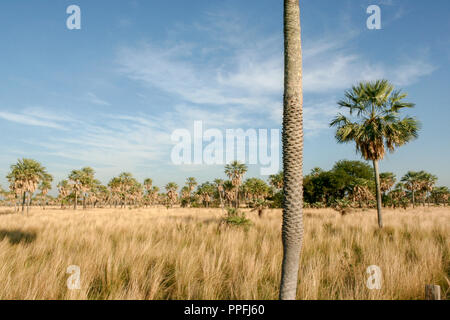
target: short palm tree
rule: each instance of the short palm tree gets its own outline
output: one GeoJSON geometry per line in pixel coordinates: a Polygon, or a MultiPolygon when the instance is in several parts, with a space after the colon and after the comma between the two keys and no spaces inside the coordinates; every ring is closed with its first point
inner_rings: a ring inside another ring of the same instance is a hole
{"type": "Polygon", "coordinates": [[[378,225],[382,229],[381,198],[379,167],[379,161],[383,159],[387,148],[390,152],[412,140],[418,136],[419,122],[415,119],[411,117],[400,118],[399,113],[401,109],[414,107],[414,104],[402,101],[408,95],[399,91],[395,91],[394,86],[386,80],[380,80],[372,82],[362,82],[345,93],[345,99],[338,102],[339,106],[346,109],[350,112],[348,117],[340,113],[337,116],[330,124],[330,126],[336,127],[336,138],[339,143],[355,142],[357,152],[361,153],[362,157],[366,160],[371,160],[373,164],[375,174],[376,196],[377,203],[378,225]]]}

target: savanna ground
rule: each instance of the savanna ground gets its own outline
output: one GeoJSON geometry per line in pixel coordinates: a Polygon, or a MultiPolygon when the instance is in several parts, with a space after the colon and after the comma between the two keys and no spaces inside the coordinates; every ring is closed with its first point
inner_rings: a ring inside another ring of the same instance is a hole
{"type": "MultiPolygon", "coordinates": [[[[247,213],[253,224],[250,228],[219,226],[222,214],[220,209],[188,209],[172,208],[124,209],[66,210],[33,208],[29,216],[16,213],[10,208],[0,208],[0,299],[277,299],[282,253],[280,236],[281,210],[268,210],[261,220],[255,213],[247,213]],[[67,290],[67,267],[75,264],[81,268],[81,290],[67,290]]],[[[424,299],[424,284],[439,284],[443,290],[443,298],[449,298],[450,259],[450,208],[420,208],[406,210],[384,210],[384,230],[378,230],[375,210],[362,211],[342,216],[331,209],[305,209],[305,234],[299,274],[298,299],[424,299]],[[370,291],[366,286],[368,275],[365,270],[371,265],[378,265],[382,271],[382,289],[370,291]]]]}

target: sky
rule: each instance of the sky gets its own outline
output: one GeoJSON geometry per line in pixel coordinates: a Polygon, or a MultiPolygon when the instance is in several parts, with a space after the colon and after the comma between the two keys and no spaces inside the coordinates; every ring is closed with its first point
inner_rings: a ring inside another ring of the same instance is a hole
{"type": "MultiPolygon", "coordinates": [[[[10,166],[20,158],[32,158],[42,163],[55,178],[54,186],[74,169],[91,166],[104,184],[121,172],[130,172],[140,180],[150,176],[160,188],[172,180],[183,186],[186,177],[193,176],[200,182],[225,177],[223,165],[175,164],[170,156],[175,144],[171,137],[175,130],[185,129],[193,133],[194,121],[202,121],[204,129],[215,129],[225,133],[226,129],[281,129],[283,82],[283,32],[281,0],[182,0],[160,1],[136,0],[39,0],[21,0],[0,2],[0,38],[2,42],[0,53],[0,132],[2,148],[0,154],[0,184],[7,188],[6,176],[10,166]],[[81,30],[68,30],[66,8],[77,4],[81,10],[81,30]]],[[[438,185],[450,186],[449,158],[450,77],[450,2],[446,0],[339,0],[302,0],[301,4],[304,110],[304,174],[317,166],[329,171],[336,161],[343,159],[361,160],[353,145],[337,144],[328,122],[340,111],[336,103],[351,86],[361,81],[385,78],[408,94],[407,100],[417,106],[403,113],[418,118],[422,125],[418,139],[387,155],[380,165],[380,170],[394,172],[399,179],[409,170],[425,170],[438,176],[438,185]],[[381,30],[368,30],[366,22],[370,15],[366,11],[371,4],[381,8],[381,30]]],[[[250,165],[247,177],[256,176],[266,179],[257,165],[250,165]]],[[[273,144],[280,149],[280,141],[273,144]]]]}

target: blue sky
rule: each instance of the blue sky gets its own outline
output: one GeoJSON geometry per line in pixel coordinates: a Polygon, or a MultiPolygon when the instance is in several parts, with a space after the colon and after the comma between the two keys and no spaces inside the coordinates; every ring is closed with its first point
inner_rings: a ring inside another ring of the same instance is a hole
{"type": "MultiPolygon", "coordinates": [[[[1,75],[0,80],[0,132],[2,143],[0,158],[0,183],[6,188],[5,176],[11,164],[23,157],[38,159],[58,181],[66,177],[71,169],[92,166],[103,183],[123,171],[130,171],[141,180],[150,176],[159,187],[170,181],[182,184],[187,176],[195,176],[201,182],[224,176],[222,166],[192,165],[177,166],[171,163],[170,154],[173,144],[169,136],[176,128],[192,129],[194,120],[202,120],[206,127],[224,130],[230,128],[281,128],[283,69],[282,1],[269,0],[189,1],[100,0],[92,1],[21,0],[0,2],[1,75]],[[82,30],[68,30],[66,8],[73,3],[81,7],[82,30]]],[[[450,44],[449,0],[386,0],[358,1],[305,0],[301,2],[304,69],[304,100],[305,134],[304,167],[305,173],[318,166],[329,170],[335,161],[342,159],[360,159],[352,145],[337,145],[328,123],[338,111],[336,102],[351,85],[359,81],[386,78],[410,94],[407,99],[417,106],[406,113],[421,119],[422,127],[419,139],[388,155],[381,165],[381,171],[394,171],[399,178],[408,170],[426,170],[439,176],[438,184],[450,186],[449,158],[450,44]],[[382,30],[366,29],[366,8],[372,4],[380,5],[382,15],[382,30]]],[[[259,176],[259,166],[251,166],[248,176],[259,176]]]]}

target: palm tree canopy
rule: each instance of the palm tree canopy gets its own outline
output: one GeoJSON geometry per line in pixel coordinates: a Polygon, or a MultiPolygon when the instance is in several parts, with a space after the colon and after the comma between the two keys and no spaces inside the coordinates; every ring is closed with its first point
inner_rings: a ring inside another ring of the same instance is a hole
{"type": "Polygon", "coordinates": [[[390,152],[410,141],[417,138],[420,125],[416,119],[408,116],[401,119],[398,113],[404,108],[413,108],[414,104],[402,101],[408,95],[399,91],[395,91],[394,86],[386,80],[379,80],[372,82],[362,82],[345,93],[345,99],[338,102],[338,105],[342,108],[347,108],[349,112],[349,117],[339,113],[329,125],[336,128],[336,138],[339,143],[347,143],[353,141],[356,143],[356,150],[361,153],[364,159],[369,160],[379,160],[383,159],[387,148],[390,152]]]}
{"type": "Polygon", "coordinates": [[[234,185],[240,185],[243,176],[247,171],[248,169],[246,165],[237,161],[233,161],[225,166],[225,173],[232,181],[234,185]]]}
{"type": "Polygon", "coordinates": [[[13,189],[20,189],[32,193],[35,191],[39,183],[43,181],[51,181],[50,178],[52,179],[51,175],[46,172],[46,168],[44,167],[38,162],[32,159],[19,159],[17,163],[11,166],[11,170],[7,177],[8,180],[13,189]]]}

